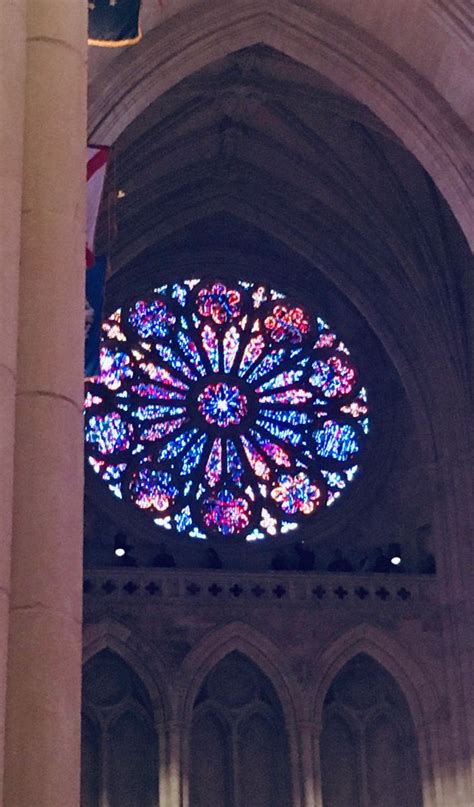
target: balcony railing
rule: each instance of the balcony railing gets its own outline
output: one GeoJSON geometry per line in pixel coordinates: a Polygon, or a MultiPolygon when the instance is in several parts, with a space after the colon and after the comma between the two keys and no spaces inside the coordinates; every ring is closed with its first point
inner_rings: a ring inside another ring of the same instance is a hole
{"type": "Polygon", "coordinates": [[[375,574],[304,572],[287,571],[283,572],[245,572],[226,570],[136,569],[132,568],[108,569],[86,570],[84,584],[86,603],[97,599],[113,601],[145,601],[182,600],[199,605],[228,602],[246,604],[255,607],[278,603],[311,603],[318,607],[333,606],[367,609],[371,607],[411,609],[436,600],[436,577],[432,575],[375,574]]]}

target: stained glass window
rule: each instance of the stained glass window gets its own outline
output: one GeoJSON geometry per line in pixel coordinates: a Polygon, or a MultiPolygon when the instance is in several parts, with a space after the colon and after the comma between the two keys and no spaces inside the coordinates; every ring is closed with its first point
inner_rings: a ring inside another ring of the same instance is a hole
{"type": "Polygon", "coordinates": [[[155,520],[156,526],[201,539],[216,535],[253,541],[292,531],[335,502],[357,474],[370,423],[368,397],[348,349],[324,320],[284,295],[257,283],[193,280],[165,285],[112,314],[102,325],[101,375],[87,384],[85,403],[85,437],[88,462],[114,496],[132,503],[155,520]]]}

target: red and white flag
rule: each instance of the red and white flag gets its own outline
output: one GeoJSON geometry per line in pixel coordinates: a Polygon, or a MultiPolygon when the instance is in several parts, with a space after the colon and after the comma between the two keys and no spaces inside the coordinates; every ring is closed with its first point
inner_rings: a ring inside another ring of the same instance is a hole
{"type": "Polygon", "coordinates": [[[98,213],[104,182],[107,162],[110,149],[105,146],[87,146],[87,188],[86,211],[86,268],[91,267],[95,263],[94,247],[95,233],[98,213]]]}

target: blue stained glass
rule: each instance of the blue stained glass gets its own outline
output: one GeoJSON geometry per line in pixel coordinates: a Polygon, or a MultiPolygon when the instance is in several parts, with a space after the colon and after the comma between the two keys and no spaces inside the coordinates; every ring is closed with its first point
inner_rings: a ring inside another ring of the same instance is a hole
{"type": "Polygon", "coordinates": [[[127,467],[127,463],[122,463],[117,465],[108,465],[103,473],[102,478],[106,481],[120,481],[123,473],[127,467]]]}
{"type": "Polygon", "coordinates": [[[179,356],[172,350],[168,346],[157,344],[156,349],[157,353],[162,357],[164,361],[171,365],[175,371],[182,372],[188,378],[192,380],[196,380],[196,376],[180,356],[179,356]]]}
{"type": "Polygon", "coordinates": [[[256,390],[257,394],[265,391],[294,385],[301,379],[304,371],[302,368],[297,370],[291,370],[280,373],[259,386],[256,390]]]}
{"type": "Polygon", "coordinates": [[[131,366],[130,358],[126,353],[113,351],[103,346],[100,352],[100,373],[96,383],[106,385],[109,389],[114,390],[118,389],[121,385],[122,381],[133,376],[133,372],[131,366]]]}
{"type": "Polygon", "coordinates": [[[172,505],[178,492],[177,488],[172,483],[171,474],[145,466],[142,466],[134,476],[130,487],[133,498],[137,506],[143,509],[149,509],[153,511],[164,512],[172,505]]]}
{"type": "Polygon", "coordinates": [[[146,339],[153,337],[163,338],[169,334],[170,326],[174,324],[176,320],[175,316],[171,313],[163,302],[159,300],[155,300],[148,304],[142,300],[135,303],[134,307],[129,314],[129,322],[135,329],[141,338],[146,339]]]}
{"type": "Polygon", "coordinates": [[[203,328],[202,335],[202,343],[210,364],[212,371],[217,373],[219,370],[219,344],[216,333],[208,324],[203,328]]]}
{"type": "Polygon", "coordinates": [[[369,419],[365,418],[358,421],[359,424],[363,430],[365,434],[368,434],[369,430],[369,419]]]}
{"type": "Polygon", "coordinates": [[[359,451],[359,447],[355,430],[350,426],[346,424],[341,425],[333,421],[328,420],[324,425],[322,429],[316,431],[313,435],[316,444],[317,452],[320,456],[341,461],[345,461],[359,451]]]}
{"type": "Polygon", "coordinates": [[[214,487],[219,481],[222,474],[222,443],[220,438],[217,438],[214,442],[206,466],[205,473],[206,479],[210,487],[214,487]]]}
{"type": "Polygon", "coordinates": [[[242,378],[252,365],[258,359],[265,348],[265,341],[263,336],[261,334],[254,336],[250,339],[245,348],[238,373],[238,374],[242,378]]]}
{"type": "Polygon", "coordinates": [[[180,305],[184,307],[187,299],[188,289],[184,286],[178,283],[173,284],[171,291],[171,296],[178,301],[180,305]]]}
{"type": "Polygon", "coordinates": [[[243,466],[234,443],[230,439],[227,442],[227,472],[234,483],[239,483],[244,472],[243,466]]]}
{"type": "Polygon", "coordinates": [[[296,411],[291,409],[281,410],[262,409],[259,414],[263,417],[270,418],[279,422],[286,423],[295,426],[303,425],[309,423],[311,419],[306,413],[296,411]]]}
{"type": "MultiPolygon", "coordinates": [[[[186,417],[173,420],[167,420],[153,423],[149,428],[144,429],[141,433],[141,440],[154,441],[162,439],[182,427],[186,422],[186,417]]],[[[135,451],[137,452],[140,447],[139,445],[135,451]]]]}
{"type": "Polygon", "coordinates": [[[179,332],[177,337],[179,345],[186,358],[192,362],[200,374],[204,376],[206,372],[204,365],[200,357],[198,349],[195,343],[190,339],[188,335],[181,332],[179,332]]]}
{"type": "Polygon", "coordinates": [[[141,421],[148,420],[152,420],[165,417],[172,417],[184,414],[186,410],[182,407],[176,407],[172,406],[168,407],[156,405],[149,405],[145,406],[141,406],[134,410],[131,416],[141,421]]]}
{"type": "Polygon", "coordinates": [[[258,426],[266,429],[273,435],[284,441],[297,445],[301,443],[302,438],[302,434],[294,431],[281,425],[271,421],[258,418],[256,422],[258,426]]]}
{"type": "Polygon", "coordinates": [[[198,430],[195,428],[193,429],[187,430],[172,440],[165,446],[161,452],[160,458],[163,461],[168,459],[177,457],[187,446],[192,438],[197,434],[198,430]]]}
{"type": "Polygon", "coordinates": [[[143,398],[159,399],[164,400],[185,400],[185,394],[166,387],[152,384],[140,384],[131,387],[131,392],[136,394],[143,398]]]}
{"type": "Polygon", "coordinates": [[[240,337],[239,332],[236,327],[232,327],[225,333],[223,341],[224,372],[229,373],[231,370],[239,347],[240,337]]]}
{"type": "Polygon", "coordinates": [[[204,447],[208,439],[207,434],[202,434],[199,438],[188,450],[182,462],[180,473],[181,476],[186,476],[198,465],[202,455],[204,447]]]}
{"type": "Polygon", "coordinates": [[[330,472],[323,470],[322,474],[326,480],[329,487],[333,488],[344,489],[346,485],[346,481],[339,472],[330,472]]]}
{"type": "Polygon", "coordinates": [[[175,519],[176,528],[178,532],[185,532],[189,530],[192,526],[192,519],[191,512],[189,506],[186,506],[180,513],[176,514],[175,519]]]}
{"type": "Polygon", "coordinates": [[[253,370],[248,377],[248,382],[253,383],[279,366],[285,357],[286,350],[279,350],[277,351],[273,351],[265,356],[259,364],[253,370]]]}
{"type": "Polygon", "coordinates": [[[346,358],[348,351],[324,320],[310,321],[318,336],[302,339],[309,331],[309,319],[297,304],[282,305],[269,302],[285,296],[258,282],[186,279],[160,287],[159,294],[135,302],[126,312],[116,311],[104,322],[100,378],[85,389],[85,437],[88,463],[112,494],[150,514],[156,527],[203,540],[211,531],[250,542],[296,530],[302,520],[342,496],[358,469],[356,464],[368,431],[370,411],[365,387],[356,386],[357,369],[346,358]]]}
{"type": "Polygon", "coordinates": [[[88,443],[95,446],[100,453],[105,455],[126,450],[130,447],[130,442],[133,432],[133,427],[122,420],[120,414],[116,412],[103,415],[91,416],[86,427],[85,437],[88,443]]]}
{"type": "Polygon", "coordinates": [[[139,368],[148,375],[151,380],[160,382],[165,385],[169,385],[184,390],[188,390],[188,385],[171,374],[166,368],[160,367],[150,361],[148,364],[140,363],[139,368]]]}

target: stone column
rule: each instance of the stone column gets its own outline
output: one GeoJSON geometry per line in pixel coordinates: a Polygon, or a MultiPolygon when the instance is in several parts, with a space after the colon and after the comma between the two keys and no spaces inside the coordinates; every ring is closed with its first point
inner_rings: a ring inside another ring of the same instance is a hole
{"type": "Polygon", "coordinates": [[[0,341],[2,352],[0,363],[0,614],[0,803],[2,803],[7,644],[8,636],[10,570],[10,553],[12,522],[15,398],[16,390],[17,318],[20,239],[23,144],[23,128],[26,32],[25,27],[25,0],[10,0],[0,6],[0,180],[2,191],[0,219],[0,341]]]}
{"type": "Polygon", "coordinates": [[[86,153],[86,110],[87,4],[82,0],[27,0],[23,197],[21,237],[12,556],[6,728],[5,807],[77,807],[79,799],[80,736],[82,525],[83,495],[82,420],[84,313],[84,212],[86,153]]]}
{"type": "Polygon", "coordinates": [[[300,760],[300,772],[302,785],[301,792],[301,803],[306,807],[319,807],[315,785],[315,769],[319,767],[314,755],[314,745],[315,727],[313,723],[305,720],[301,720],[298,725],[298,731],[300,760]]]}

